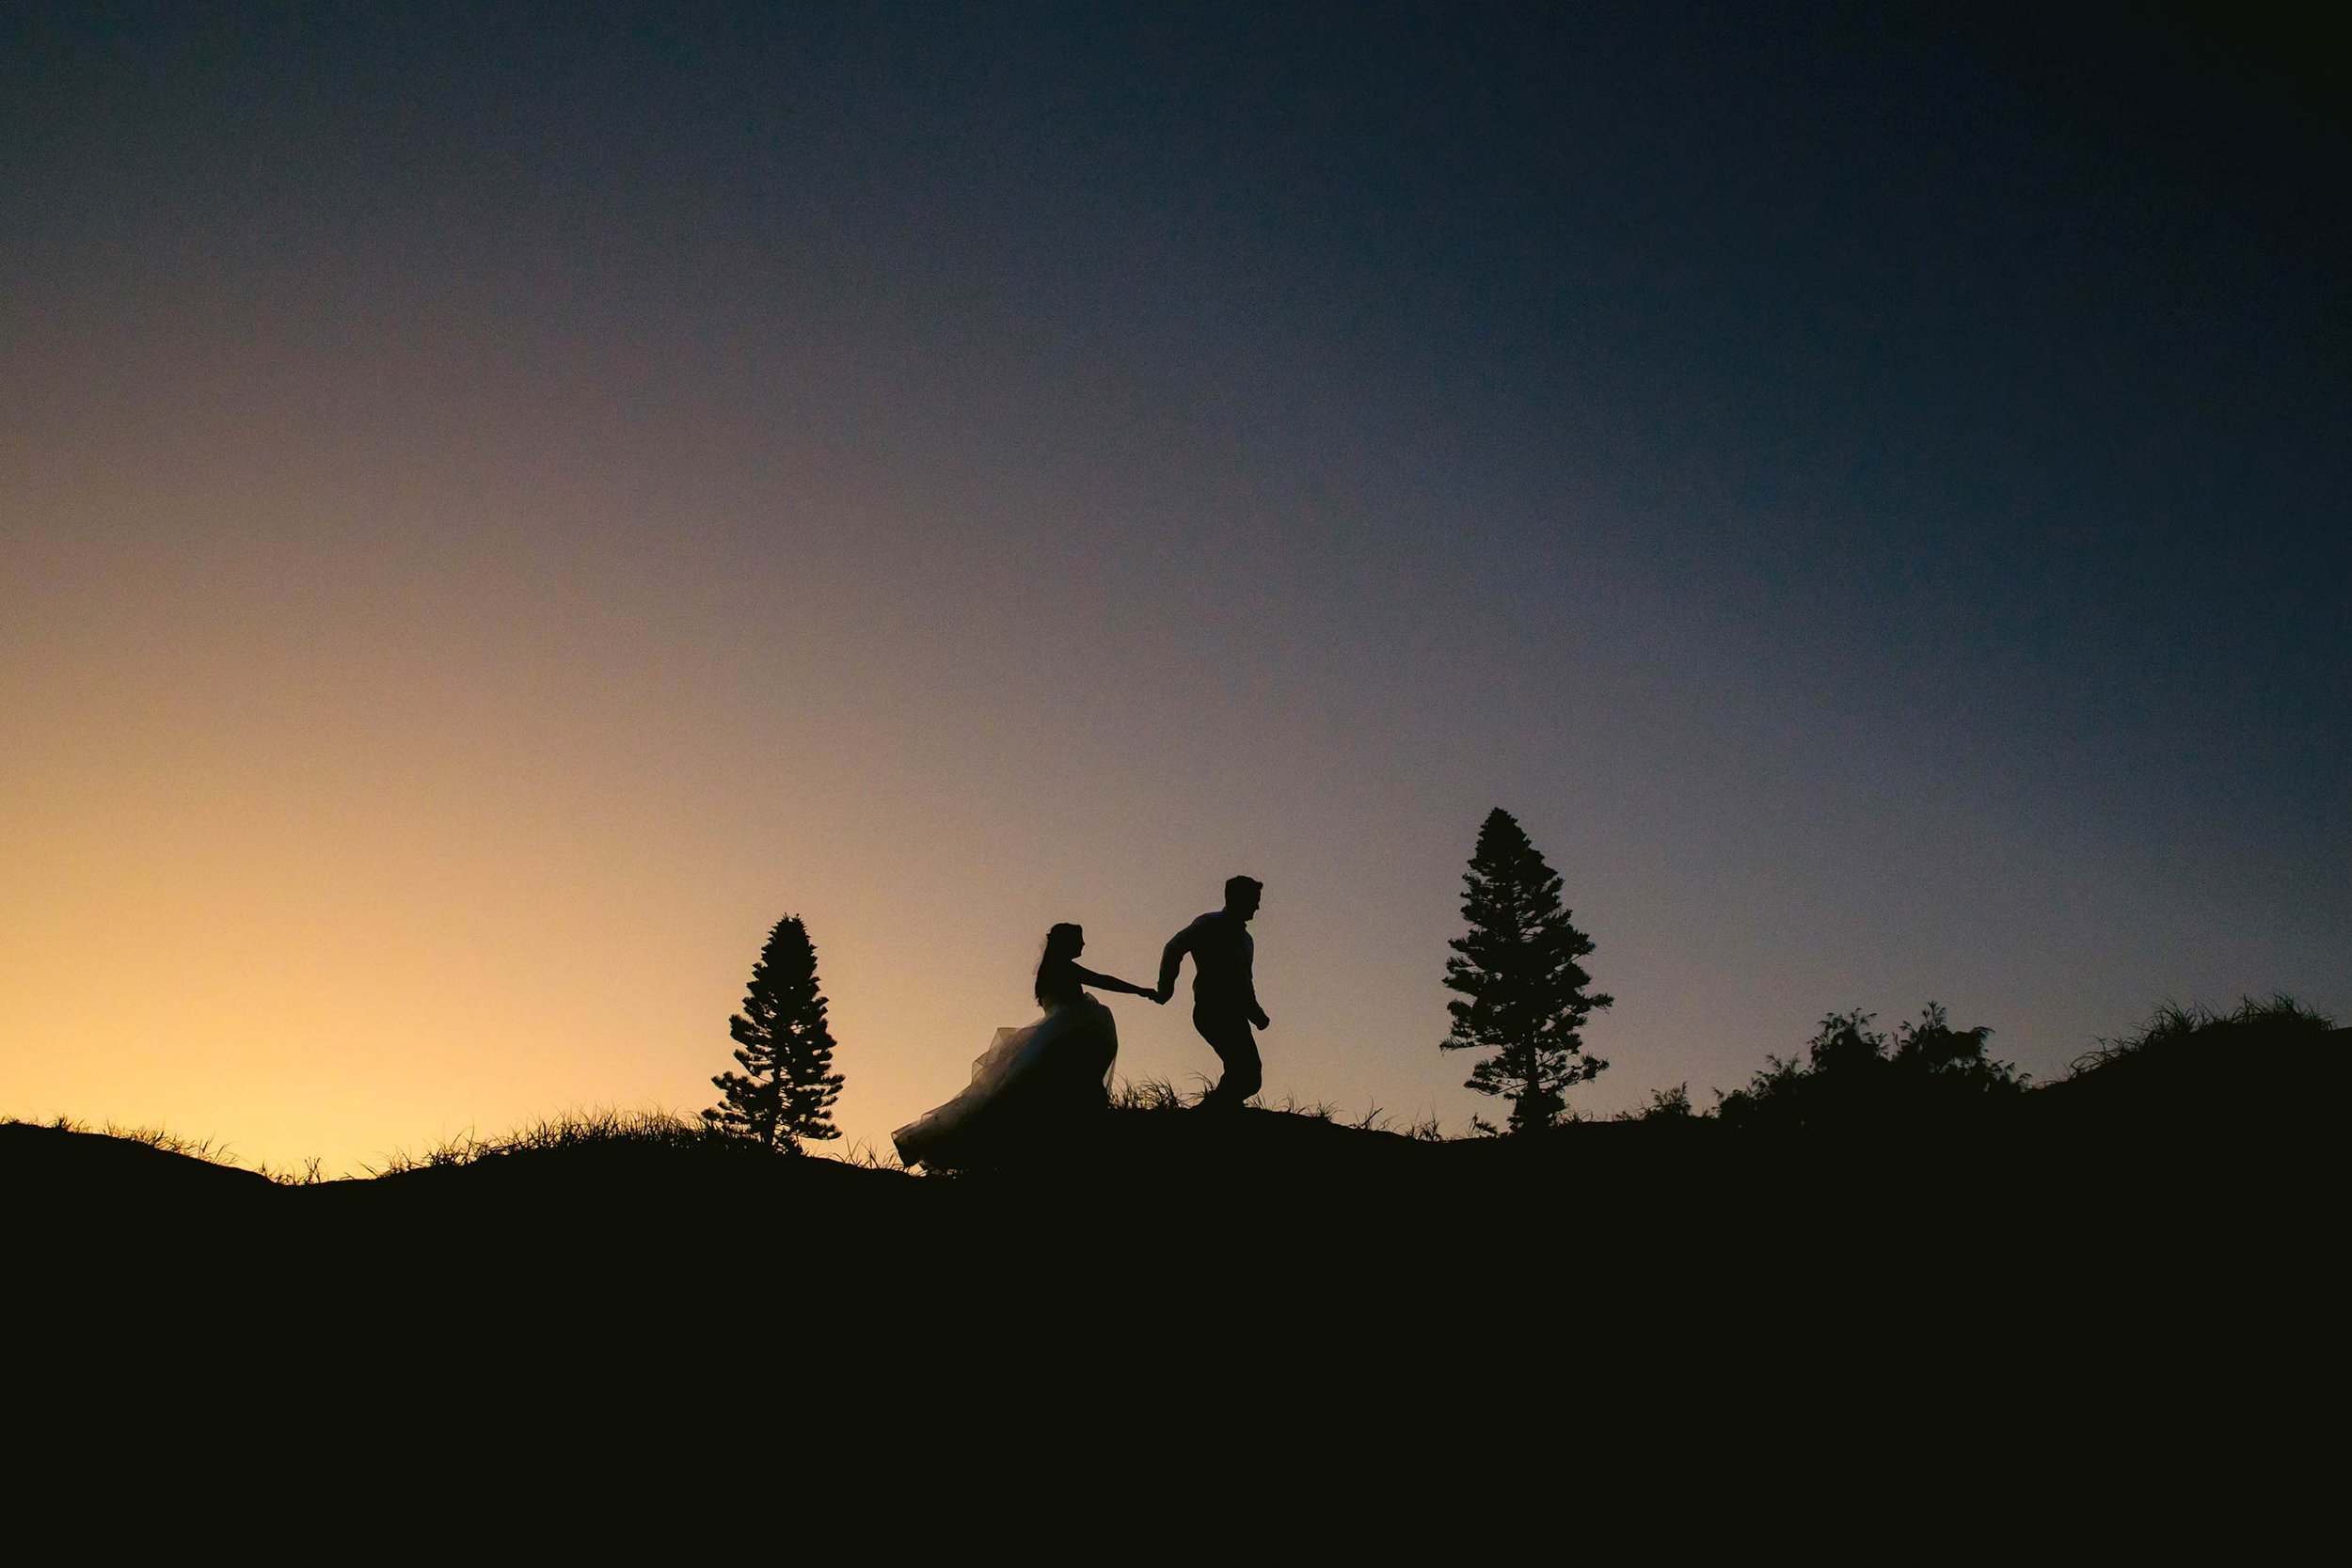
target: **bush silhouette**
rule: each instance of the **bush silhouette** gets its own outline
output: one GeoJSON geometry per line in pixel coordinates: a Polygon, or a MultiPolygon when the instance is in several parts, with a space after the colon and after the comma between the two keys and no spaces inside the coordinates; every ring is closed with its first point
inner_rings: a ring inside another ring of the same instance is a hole
{"type": "Polygon", "coordinates": [[[1930,1002],[1916,1022],[1899,1025],[1893,1039],[1870,1027],[1875,1015],[1857,1009],[1825,1016],[1802,1062],[1772,1056],[1747,1087],[1720,1097],[1719,1116],[1733,1126],[1851,1131],[1892,1123],[1913,1124],[1966,1116],[1993,1104],[2013,1102],[2025,1090],[2026,1079],[2011,1063],[1993,1059],[1986,1049],[1991,1028],[1954,1029],[1943,1006],[1930,1002]]]}
{"type": "Polygon", "coordinates": [[[1618,1121],[1679,1121],[1694,1119],[1699,1116],[1691,1101],[1687,1080],[1669,1088],[1654,1091],[1645,1105],[1617,1113],[1612,1119],[1618,1121]]]}

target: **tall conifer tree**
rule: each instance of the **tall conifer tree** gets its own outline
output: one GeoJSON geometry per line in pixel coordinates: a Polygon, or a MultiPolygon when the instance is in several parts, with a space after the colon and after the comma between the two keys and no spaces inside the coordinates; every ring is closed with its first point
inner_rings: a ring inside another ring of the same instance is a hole
{"type": "Polygon", "coordinates": [[[1584,1053],[1581,1030],[1590,1012],[1612,1006],[1613,997],[1590,992],[1591,977],[1578,961],[1594,951],[1593,942],[1573,926],[1560,899],[1562,883],[1511,815],[1498,806],[1483,823],[1466,878],[1463,911],[1470,930],[1448,944],[1457,956],[1447,960],[1445,985],[1462,996],[1447,1005],[1454,1024],[1442,1050],[1487,1049],[1495,1054],[1476,1062],[1466,1087],[1511,1099],[1510,1132],[1526,1132],[1551,1126],[1565,1110],[1565,1090],[1596,1077],[1609,1064],[1584,1053]]]}
{"type": "Polygon", "coordinates": [[[739,1048],[733,1054],[741,1070],[724,1072],[711,1080],[723,1092],[723,1104],[702,1114],[707,1121],[782,1150],[799,1153],[801,1139],[829,1140],[840,1134],[831,1123],[831,1112],[845,1078],[830,1070],[834,1044],[826,1021],[827,1001],[819,992],[813,946],[801,918],[787,915],[773,927],[752,972],[742,1012],[729,1019],[730,1033],[739,1048]]]}

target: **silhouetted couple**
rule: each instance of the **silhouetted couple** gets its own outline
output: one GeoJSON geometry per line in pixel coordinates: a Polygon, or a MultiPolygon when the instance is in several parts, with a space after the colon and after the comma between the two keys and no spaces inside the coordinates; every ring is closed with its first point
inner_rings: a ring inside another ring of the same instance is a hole
{"type": "Polygon", "coordinates": [[[1030,1148],[1088,1126],[1104,1107],[1117,1051],[1117,1029],[1109,1007],[1087,992],[1087,987],[1168,1003],[1186,954],[1195,961],[1194,1024],[1222,1063],[1222,1076],[1198,1108],[1212,1115],[1235,1111],[1262,1085],[1262,1065],[1253,1031],[1271,1024],[1253,990],[1254,943],[1247,926],[1261,906],[1262,883],[1239,875],[1226,881],[1224,907],[1196,918],[1166,944],[1156,989],[1086,970],[1075,961],[1084,949],[1084,930],[1074,924],[1057,924],[1049,930],[1033,988],[1043,1016],[1023,1029],[1000,1028],[975,1065],[970,1084],[951,1101],[893,1132],[903,1162],[947,1165],[1017,1158],[1030,1148]]]}

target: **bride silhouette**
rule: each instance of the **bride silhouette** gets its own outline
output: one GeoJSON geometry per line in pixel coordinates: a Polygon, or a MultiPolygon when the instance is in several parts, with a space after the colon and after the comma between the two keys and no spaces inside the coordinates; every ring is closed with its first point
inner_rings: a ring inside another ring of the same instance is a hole
{"type": "Polygon", "coordinates": [[[1117,1051],[1117,1031],[1110,1008],[1086,991],[1086,986],[1163,1001],[1154,990],[1084,969],[1075,960],[1085,947],[1082,927],[1063,922],[1049,929],[1033,987],[1043,1016],[1022,1029],[999,1028],[985,1053],[976,1059],[970,1084],[953,1099],[892,1133],[904,1164],[937,1167],[997,1163],[1036,1149],[1038,1145],[1087,1126],[1107,1104],[1107,1087],[1117,1051]]]}

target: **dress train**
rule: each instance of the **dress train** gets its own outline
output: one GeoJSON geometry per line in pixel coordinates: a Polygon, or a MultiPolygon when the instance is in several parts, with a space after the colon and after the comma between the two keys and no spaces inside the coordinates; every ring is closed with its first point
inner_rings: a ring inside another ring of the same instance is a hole
{"type": "Polygon", "coordinates": [[[971,1081],[954,1099],[892,1132],[902,1162],[936,1166],[988,1163],[1018,1155],[1038,1143],[1080,1128],[1107,1106],[1107,1089],[1117,1052],[1116,1023],[1107,1006],[1083,991],[1023,1028],[998,1028],[987,1049],[975,1060],[971,1081]]]}

